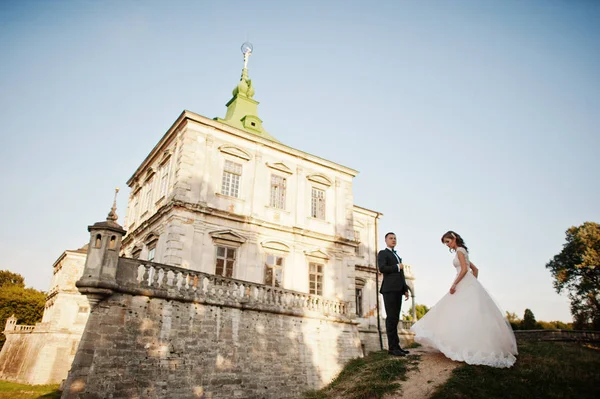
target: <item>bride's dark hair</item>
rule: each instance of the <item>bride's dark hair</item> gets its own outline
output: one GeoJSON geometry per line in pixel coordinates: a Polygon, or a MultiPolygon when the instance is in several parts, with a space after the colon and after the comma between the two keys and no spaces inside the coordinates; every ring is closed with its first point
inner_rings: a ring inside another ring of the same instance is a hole
{"type": "Polygon", "coordinates": [[[458,247],[461,247],[468,251],[468,249],[464,241],[461,236],[457,233],[453,231],[447,231],[442,237],[440,242],[444,243],[444,239],[448,238],[451,239],[456,239],[456,243],[458,247]]]}

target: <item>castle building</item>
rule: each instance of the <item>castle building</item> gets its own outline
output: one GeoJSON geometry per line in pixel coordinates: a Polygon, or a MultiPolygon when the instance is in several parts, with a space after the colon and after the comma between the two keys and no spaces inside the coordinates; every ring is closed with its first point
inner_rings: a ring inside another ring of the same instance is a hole
{"type": "MultiPolygon", "coordinates": [[[[211,312],[224,303],[232,309],[249,307],[258,313],[302,315],[317,320],[335,319],[328,333],[318,333],[324,327],[308,323],[294,334],[312,335],[317,346],[330,342],[342,342],[340,336],[353,336],[345,340],[351,348],[358,343],[361,354],[380,349],[385,340],[383,305],[378,304],[378,276],[376,266],[378,220],[383,214],[353,204],[353,179],[359,173],[353,169],[285,145],[267,132],[258,114],[258,103],[254,98],[255,90],[247,69],[252,46],[243,44],[244,64],[240,81],[234,89],[224,118],[209,118],[184,110],[126,183],[131,189],[123,228],[118,224],[114,206],[106,221],[90,226],[90,243],[85,249],[65,252],[55,264],[55,272],[42,323],[34,327],[17,325],[13,318],[6,326],[7,344],[0,355],[0,378],[30,383],[56,383],[65,378],[84,330],[90,309],[106,300],[118,309],[130,308],[129,315],[143,312],[118,296],[126,292],[137,297],[176,299],[183,302],[204,303],[211,312]],[[33,332],[46,334],[46,350],[32,343],[33,332]],[[25,349],[39,353],[31,360],[19,355],[25,349]],[[64,335],[62,340],[48,339],[59,329],[64,335]],[[35,364],[54,370],[41,372],[35,364]],[[228,298],[224,301],[214,299],[220,295],[228,298]],[[198,299],[200,290],[207,298],[198,299]]],[[[307,386],[318,387],[341,366],[338,346],[332,345],[320,355],[329,364],[321,370],[308,370],[307,386]]],[[[103,328],[102,315],[88,323],[80,352],[107,354],[110,350],[96,350],[97,338],[91,330],[103,328]]],[[[230,328],[261,317],[224,313],[218,318],[230,328]]],[[[74,370],[67,385],[70,389],[80,381],[91,381],[89,375],[81,378],[85,354],[73,363],[74,370]]],[[[153,313],[139,323],[144,326],[151,320],[162,325],[174,323],[161,309],[160,315],[153,313]]],[[[409,264],[404,270],[413,296],[412,312],[414,316],[414,278],[409,264]]],[[[161,329],[160,338],[167,347],[177,346],[161,329]]],[[[236,345],[251,345],[237,336],[227,341],[236,345]]],[[[304,342],[297,350],[301,354],[308,350],[320,352],[304,342]]],[[[411,335],[404,324],[400,330],[408,340],[411,335]]],[[[112,331],[109,339],[126,339],[112,331]]],[[[292,317],[291,325],[298,326],[303,323],[292,317]]],[[[353,349],[347,355],[360,353],[353,349]]]]}
{"type": "MultiPolygon", "coordinates": [[[[186,110],[181,114],[127,182],[131,189],[124,227],[128,232],[123,242],[123,254],[128,257],[153,261],[232,278],[348,301],[365,332],[377,331],[377,295],[375,272],[377,241],[377,221],[381,213],[355,205],[353,198],[353,179],[359,173],[353,169],[285,145],[267,132],[258,114],[258,102],[254,99],[255,89],[247,68],[251,47],[243,47],[244,63],[240,81],[234,89],[224,118],[208,118],[186,110]]],[[[413,289],[410,265],[405,271],[413,289]]]]}

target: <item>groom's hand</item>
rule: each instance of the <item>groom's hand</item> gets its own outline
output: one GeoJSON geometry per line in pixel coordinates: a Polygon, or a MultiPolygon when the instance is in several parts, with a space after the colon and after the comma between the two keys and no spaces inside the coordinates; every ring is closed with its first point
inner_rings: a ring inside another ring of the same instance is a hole
{"type": "Polygon", "coordinates": [[[409,297],[409,295],[407,291],[404,295],[405,295],[405,301],[408,301],[409,297]]]}

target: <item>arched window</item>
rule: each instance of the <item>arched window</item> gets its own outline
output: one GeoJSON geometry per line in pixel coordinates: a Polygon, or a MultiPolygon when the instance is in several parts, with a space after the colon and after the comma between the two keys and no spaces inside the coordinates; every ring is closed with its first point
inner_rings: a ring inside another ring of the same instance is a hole
{"type": "Polygon", "coordinates": [[[94,248],[100,248],[101,246],[102,237],[101,234],[97,234],[95,240],[94,248]]]}
{"type": "Polygon", "coordinates": [[[111,237],[109,243],[109,249],[113,249],[113,251],[116,247],[116,236],[114,235],[112,236],[111,237]]]}

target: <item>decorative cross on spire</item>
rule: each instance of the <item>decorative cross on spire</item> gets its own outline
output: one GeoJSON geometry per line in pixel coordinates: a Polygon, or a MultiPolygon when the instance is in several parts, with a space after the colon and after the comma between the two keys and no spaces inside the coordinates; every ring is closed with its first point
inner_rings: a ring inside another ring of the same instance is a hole
{"type": "Polygon", "coordinates": [[[118,217],[116,213],[116,203],[117,195],[119,191],[119,187],[115,188],[115,194],[114,198],[113,205],[107,217],[107,221],[109,221],[116,222],[118,219],[118,217]]]}

